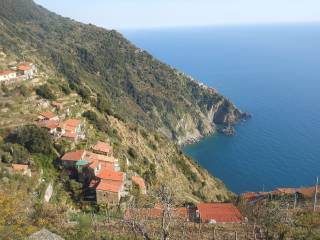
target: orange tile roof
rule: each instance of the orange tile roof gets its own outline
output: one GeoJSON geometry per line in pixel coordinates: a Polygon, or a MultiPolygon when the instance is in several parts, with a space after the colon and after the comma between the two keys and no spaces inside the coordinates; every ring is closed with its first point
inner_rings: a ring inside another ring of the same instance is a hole
{"type": "Polygon", "coordinates": [[[120,182],[116,182],[111,180],[101,180],[99,184],[97,185],[96,190],[104,191],[115,192],[117,193],[121,191],[123,187],[123,182],[119,181],[120,182]]]}
{"type": "Polygon", "coordinates": [[[141,189],[146,189],[146,187],[144,179],[139,176],[132,176],[132,181],[137,184],[140,188],[141,189]]]}
{"type": "Polygon", "coordinates": [[[98,178],[106,180],[119,181],[123,181],[125,174],[122,172],[115,172],[109,171],[105,169],[101,171],[100,172],[97,176],[98,178]]]}
{"type": "Polygon", "coordinates": [[[29,166],[28,165],[20,164],[12,164],[12,167],[14,171],[23,171],[28,170],[29,166]]]}
{"type": "Polygon", "coordinates": [[[217,222],[241,222],[242,218],[242,216],[240,212],[233,204],[229,203],[201,203],[196,205],[199,212],[201,221],[204,222],[208,222],[211,220],[213,220],[217,222]]]}
{"type": "Polygon", "coordinates": [[[65,126],[75,128],[77,127],[81,124],[81,120],[75,119],[69,119],[65,121],[64,124],[65,126]]]}
{"type": "Polygon", "coordinates": [[[48,119],[50,119],[56,117],[56,116],[53,112],[49,111],[47,112],[43,112],[39,114],[39,115],[48,119]]]}
{"type": "Polygon", "coordinates": [[[5,71],[0,71],[0,75],[8,75],[12,73],[15,73],[15,71],[9,70],[3,70],[5,71]]]}
{"type": "Polygon", "coordinates": [[[20,65],[16,68],[19,70],[23,71],[27,71],[32,69],[32,67],[28,65],[20,65]]]}
{"type": "Polygon", "coordinates": [[[99,141],[93,148],[93,150],[106,153],[110,153],[112,150],[112,146],[109,145],[109,144],[102,142],[99,141]]]}
{"type": "Polygon", "coordinates": [[[104,162],[100,162],[102,170],[113,172],[115,171],[115,167],[114,163],[104,162]]]}
{"type": "Polygon", "coordinates": [[[78,161],[82,159],[85,153],[85,151],[83,150],[76,150],[78,151],[69,152],[65,154],[64,155],[61,159],[61,160],[66,161],[78,161]]]}

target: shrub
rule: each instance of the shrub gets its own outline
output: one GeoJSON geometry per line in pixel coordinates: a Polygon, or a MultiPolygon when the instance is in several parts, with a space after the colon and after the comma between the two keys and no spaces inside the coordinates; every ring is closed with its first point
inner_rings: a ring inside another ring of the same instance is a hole
{"type": "Polygon", "coordinates": [[[81,96],[84,101],[88,101],[90,98],[91,94],[90,90],[86,87],[84,86],[80,86],[77,91],[80,96],[81,96]]]}
{"type": "Polygon", "coordinates": [[[37,95],[38,95],[43,98],[50,100],[52,100],[56,99],[56,97],[47,84],[46,84],[39,86],[36,90],[37,95]]]}
{"type": "Polygon", "coordinates": [[[38,127],[34,125],[28,125],[22,127],[18,129],[16,133],[11,134],[8,138],[8,140],[14,143],[17,143],[25,147],[31,153],[36,153],[51,154],[52,152],[53,146],[53,142],[51,137],[49,133],[44,129],[38,127]]]}
{"type": "Polygon", "coordinates": [[[136,150],[131,147],[129,147],[128,152],[128,153],[132,158],[137,159],[138,158],[138,154],[137,154],[136,150]]]}
{"type": "Polygon", "coordinates": [[[23,85],[20,85],[18,89],[20,94],[25,97],[27,97],[31,95],[31,91],[26,85],[22,84],[23,85]]]}
{"type": "Polygon", "coordinates": [[[1,148],[3,152],[1,155],[1,159],[5,162],[10,163],[28,164],[29,162],[29,153],[26,148],[18,144],[16,144],[6,143],[1,146],[1,148]]]}
{"type": "Polygon", "coordinates": [[[97,129],[101,131],[106,132],[108,131],[107,123],[103,119],[99,118],[97,114],[95,112],[91,111],[87,111],[83,113],[82,116],[88,119],[89,122],[94,125],[97,129]]]}
{"type": "Polygon", "coordinates": [[[97,105],[97,109],[102,113],[108,112],[106,113],[111,113],[110,106],[110,105],[106,98],[102,97],[98,97],[97,105]]]}
{"type": "Polygon", "coordinates": [[[65,94],[68,95],[72,92],[71,91],[70,87],[66,84],[61,84],[60,87],[61,91],[65,94]]]}

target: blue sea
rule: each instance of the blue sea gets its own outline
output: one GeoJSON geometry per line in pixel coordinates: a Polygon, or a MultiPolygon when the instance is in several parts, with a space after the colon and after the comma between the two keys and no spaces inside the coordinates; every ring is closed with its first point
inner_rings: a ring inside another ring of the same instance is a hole
{"type": "Polygon", "coordinates": [[[146,30],[124,31],[124,35],[139,47],[148,51],[159,59],[169,64],[214,88],[234,102],[241,110],[251,112],[253,118],[236,126],[237,135],[232,137],[217,135],[208,137],[196,144],[185,147],[184,152],[197,161],[212,174],[222,180],[232,191],[237,192],[271,190],[277,187],[295,187],[306,186],[314,184],[316,175],[320,175],[320,25],[314,24],[298,24],[296,25],[277,25],[235,26],[146,30]]]}

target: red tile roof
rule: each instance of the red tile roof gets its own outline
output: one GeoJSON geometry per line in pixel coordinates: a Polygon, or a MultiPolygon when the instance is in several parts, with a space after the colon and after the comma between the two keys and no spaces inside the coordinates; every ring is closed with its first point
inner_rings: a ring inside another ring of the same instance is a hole
{"type": "Polygon", "coordinates": [[[99,184],[97,185],[96,190],[104,191],[115,192],[117,193],[121,191],[123,187],[123,182],[119,181],[105,180],[101,180],[99,184]]]}
{"type": "Polygon", "coordinates": [[[313,197],[315,193],[315,187],[308,187],[306,188],[302,188],[296,189],[297,192],[305,196],[306,197],[313,197]]]}
{"type": "Polygon", "coordinates": [[[114,163],[104,162],[99,162],[101,165],[102,170],[113,172],[115,171],[115,167],[114,163]]]}
{"type": "Polygon", "coordinates": [[[32,67],[28,65],[20,65],[16,68],[19,70],[23,71],[27,71],[32,69],[32,67]]]}
{"type": "Polygon", "coordinates": [[[47,112],[43,112],[39,114],[39,115],[48,119],[50,119],[56,117],[55,113],[49,111],[47,112]]]}
{"type": "Polygon", "coordinates": [[[201,221],[204,222],[208,222],[212,220],[216,221],[217,222],[241,222],[242,216],[240,212],[233,204],[227,203],[201,203],[196,205],[199,212],[201,221]]]}
{"type": "Polygon", "coordinates": [[[144,179],[139,176],[132,176],[132,181],[137,184],[140,188],[141,189],[143,190],[147,188],[146,187],[144,179]]]}
{"type": "Polygon", "coordinates": [[[18,164],[12,164],[12,167],[14,171],[23,171],[28,170],[29,166],[28,165],[18,164]]]}
{"type": "Polygon", "coordinates": [[[8,75],[12,73],[15,73],[15,71],[9,70],[3,70],[5,71],[0,71],[0,75],[8,75]]]}
{"type": "Polygon", "coordinates": [[[102,142],[99,141],[93,148],[93,150],[101,152],[108,153],[112,152],[112,146],[109,145],[109,144],[102,142]]]}
{"type": "Polygon", "coordinates": [[[70,127],[75,128],[77,127],[81,124],[81,120],[75,119],[69,119],[65,121],[64,124],[66,127],[70,127]]]}
{"type": "Polygon", "coordinates": [[[125,176],[126,175],[122,172],[115,172],[109,171],[105,169],[103,170],[101,170],[99,174],[97,176],[98,178],[106,180],[119,181],[123,181],[125,176]]]}
{"type": "Polygon", "coordinates": [[[61,159],[61,160],[66,161],[78,161],[82,159],[85,153],[85,151],[83,150],[76,150],[78,151],[69,152],[65,154],[64,155],[61,159]]]}

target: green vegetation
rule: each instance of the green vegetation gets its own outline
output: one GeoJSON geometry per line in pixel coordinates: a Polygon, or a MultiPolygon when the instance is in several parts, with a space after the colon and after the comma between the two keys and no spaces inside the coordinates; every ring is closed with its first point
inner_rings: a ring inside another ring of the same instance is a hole
{"type": "MultiPolygon", "coordinates": [[[[124,120],[140,125],[146,128],[155,130],[162,129],[168,137],[175,141],[185,136],[192,128],[197,128],[203,135],[212,129],[212,123],[225,124],[232,123],[242,118],[242,113],[235,106],[222,96],[202,87],[190,78],[155,59],[148,53],[137,48],[125,39],[116,31],[110,31],[90,25],[81,24],[59,16],[49,12],[28,0],[3,0],[1,4],[0,17],[3,23],[0,27],[1,36],[0,45],[19,55],[22,50],[19,46],[24,46],[28,49],[37,49],[36,57],[52,67],[69,82],[70,88],[79,93],[85,102],[89,102],[91,96],[98,96],[97,106],[100,111],[124,120]],[[186,123],[191,129],[177,128],[180,119],[189,119],[186,123]],[[209,117],[209,111],[219,105],[217,113],[213,119],[209,117]],[[228,119],[226,115],[234,115],[228,119]]],[[[45,85],[36,90],[41,97],[54,100],[54,96],[45,85]]],[[[70,92],[64,87],[62,91],[70,92]]]]}
{"type": "Polygon", "coordinates": [[[42,85],[36,88],[36,93],[41,97],[49,100],[53,100],[57,98],[56,97],[47,84],[43,84],[45,85],[42,85]]]}
{"type": "Polygon", "coordinates": [[[34,125],[28,125],[18,129],[17,131],[11,134],[8,138],[8,140],[14,143],[17,143],[25,147],[31,153],[35,153],[52,154],[53,145],[53,141],[52,138],[48,132],[44,129],[38,127],[34,125]]]}
{"type": "Polygon", "coordinates": [[[82,116],[88,119],[88,121],[96,127],[99,131],[106,132],[108,129],[106,121],[102,118],[98,117],[98,116],[95,112],[91,111],[87,111],[83,113],[82,116]]]}

